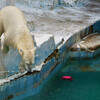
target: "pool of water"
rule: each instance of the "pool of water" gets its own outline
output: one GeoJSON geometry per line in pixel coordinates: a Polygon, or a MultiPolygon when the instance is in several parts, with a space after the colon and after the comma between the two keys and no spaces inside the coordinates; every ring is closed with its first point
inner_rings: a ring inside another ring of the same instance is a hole
{"type": "Polygon", "coordinates": [[[96,57],[98,58],[87,60],[71,60],[67,61],[65,65],[50,78],[43,86],[39,93],[32,96],[28,97],[22,100],[100,100],[100,71],[99,73],[100,65],[100,57],[96,57]],[[67,76],[65,75],[70,75],[73,79],[72,81],[64,80],[61,79],[62,76],[67,76]]]}

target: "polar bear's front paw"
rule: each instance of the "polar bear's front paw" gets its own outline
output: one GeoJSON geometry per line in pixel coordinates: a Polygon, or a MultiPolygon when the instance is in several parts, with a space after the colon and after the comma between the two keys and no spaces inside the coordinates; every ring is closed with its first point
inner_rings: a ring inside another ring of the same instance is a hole
{"type": "Polygon", "coordinates": [[[25,68],[23,66],[19,66],[19,70],[21,73],[25,72],[25,68]]]}
{"type": "Polygon", "coordinates": [[[23,63],[21,61],[19,65],[19,70],[21,73],[25,72],[25,68],[23,63]]]}
{"type": "Polygon", "coordinates": [[[31,71],[32,73],[32,66],[26,66],[25,64],[25,67],[26,71],[30,73],[31,71]]]}

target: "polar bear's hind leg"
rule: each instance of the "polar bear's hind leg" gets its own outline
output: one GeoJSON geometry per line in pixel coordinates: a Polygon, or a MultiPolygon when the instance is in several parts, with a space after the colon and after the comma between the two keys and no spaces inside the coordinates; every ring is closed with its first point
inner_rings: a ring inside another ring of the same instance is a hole
{"type": "Polygon", "coordinates": [[[4,54],[7,54],[9,50],[9,47],[5,44],[1,44],[1,49],[4,54]]]}
{"type": "Polygon", "coordinates": [[[3,33],[4,31],[4,29],[3,25],[1,21],[2,21],[0,17],[0,38],[3,33]]]}
{"type": "Polygon", "coordinates": [[[4,40],[5,42],[4,34],[4,32],[1,37],[1,49],[4,54],[7,54],[9,50],[9,47],[5,44],[4,40]]]}

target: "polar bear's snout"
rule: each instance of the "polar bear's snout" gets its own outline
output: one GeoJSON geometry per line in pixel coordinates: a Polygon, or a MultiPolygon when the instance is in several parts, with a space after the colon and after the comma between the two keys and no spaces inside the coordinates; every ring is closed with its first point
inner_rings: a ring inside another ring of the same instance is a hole
{"type": "Polygon", "coordinates": [[[34,63],[35,57],[35,53],[36,49],[34,48],[32,49],[27,50],[21,49],[19,50],[19,54],[20,54],[22,58],[22,62],[24,67],[27,72],[32,72],[32,68],[34,63]]]}

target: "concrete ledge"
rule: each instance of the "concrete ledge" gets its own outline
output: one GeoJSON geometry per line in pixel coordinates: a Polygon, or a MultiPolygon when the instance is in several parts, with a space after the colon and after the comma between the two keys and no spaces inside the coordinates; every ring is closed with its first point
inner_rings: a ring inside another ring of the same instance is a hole
{"type": "Polygon", "coordinates": [[[46,58],[55,50],[55,45],[54,36],[50,34],[42,34],[41,34],[36,33],[31,35],[34,35],[34,38],[36,42],[36,46],[37,48],[36,52],[35,65],[37,65],[41,64],[41,61],[42,63],[45,59],[46,58]]]}
{"type": "Polygon", "coordinates": [[[93,52],[94,53],[87,51],[74,51],[69,53],[69,59],[90,59],[96,57],[100,55],[100,48],[99,48],[97,49],[93,52]]]}

